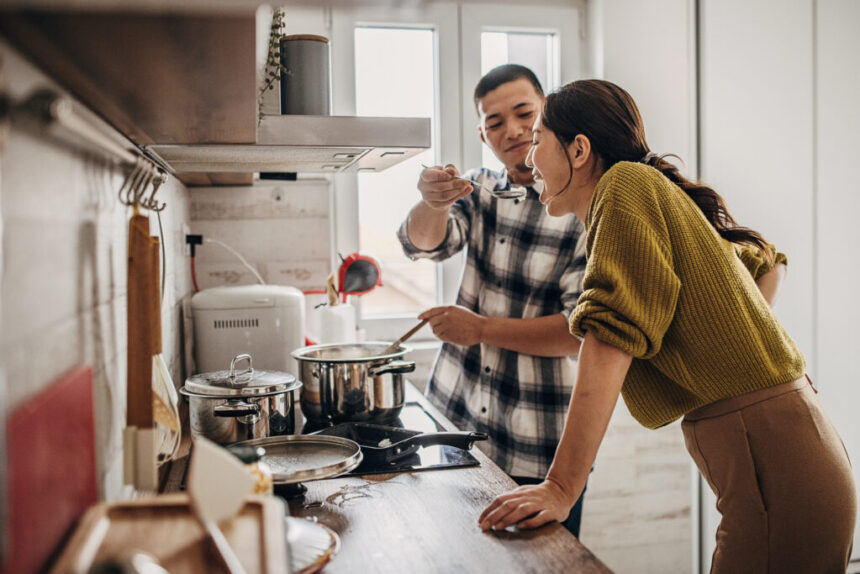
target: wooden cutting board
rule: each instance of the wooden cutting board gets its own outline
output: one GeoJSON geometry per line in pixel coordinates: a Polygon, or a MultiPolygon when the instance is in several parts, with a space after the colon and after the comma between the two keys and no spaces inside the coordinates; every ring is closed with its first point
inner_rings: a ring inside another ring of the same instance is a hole
{"type": "Polygon", "coordinates": [[[41,571],[47,565],[84,511],[98,500],[97,487],[92,378],[92,367],[83,366],[66,373],[44,390],[9,413],[6,425],[8,488],[8,528],[5,547],[8,552],[3,565],[3,573],[15,574],[41,571]]]}
{"type": "MultiPolygon", "coordinates": [[[[112,557],[127,557],[136,550],[151,554],[170,574],[216,574],[226,571],[211,542],[191,512],[187,494],[171,494],[127,502],[94,506],[87,513],[52,570],[56,574],[85,573],[95,564],[112,557]]],[[[287,574],[288,560],[285,527],[285,505],[281,500],[272,496],[249,496],[238,514],[220,525],[226,538],[249,574],[287,574]]]]}

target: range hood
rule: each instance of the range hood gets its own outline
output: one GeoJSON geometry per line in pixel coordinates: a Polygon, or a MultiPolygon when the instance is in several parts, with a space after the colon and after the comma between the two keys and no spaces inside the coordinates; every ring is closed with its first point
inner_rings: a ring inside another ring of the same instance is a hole
{"type": "Polygon", "coordinates": [[[191,172],[264,172],[331,173],[358,171],[381,171],[429,148],[431,144],[431,127],[429,118],[393,118],[338,116],[286,115],[265,115],[257,128],[257,144],[157,144],[144,146],[146,152],[159,159],[176,173],[191,172]]]}

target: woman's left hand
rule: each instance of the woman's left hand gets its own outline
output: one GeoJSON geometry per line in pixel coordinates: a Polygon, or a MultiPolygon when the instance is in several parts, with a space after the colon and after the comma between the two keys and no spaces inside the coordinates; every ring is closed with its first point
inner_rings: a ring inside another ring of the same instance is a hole
{"type": "Polygon", "coordinates": [[[508,493],[496,497],[491,503],[481,514],[479,518],[479,524],[482,531],[491,529],[500,530],[514,524],[519,528],[525,529],[536,528],[552,521],[565,521],[578,497],[567,494],[556,482],[545,480],[542,484],[522,486],[508,493]]]}

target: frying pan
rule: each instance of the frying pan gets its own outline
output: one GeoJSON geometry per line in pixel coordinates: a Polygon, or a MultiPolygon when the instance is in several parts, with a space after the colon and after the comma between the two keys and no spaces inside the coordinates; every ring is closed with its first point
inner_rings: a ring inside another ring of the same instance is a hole
{"type": "Polygon", "coordinates": [[[365,461],[372,464],[387,464],[409,456],[423,446],[446,445],[469,450],[475,441],[487,440],[488,436],[484,433],[467,431],[426,433],[389,426],[368,423],[346,422],[312,433],[347,438],[359,444],[365,461]]]}

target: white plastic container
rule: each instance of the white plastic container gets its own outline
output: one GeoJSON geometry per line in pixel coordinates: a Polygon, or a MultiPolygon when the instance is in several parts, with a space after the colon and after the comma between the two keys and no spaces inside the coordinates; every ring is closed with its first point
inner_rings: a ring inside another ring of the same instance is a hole
{"type": "Polygon", "coordinates": [[[295,375],[298,370],[297,362],[289,354],[294,350],[305,346],[305,298],[301,291],[293,287],[274,285],[246,285],[242,286],[216,287],[197,292],[191,299],[191,309],[194,327],[194,350],[197,372],[209,372],[228,369],[232,358],[241,353],[251,354],[255,368],[285,372],[295,375]]]}
{"type": "Polygon", "coordinates": [[[356,310],[348,303],[344,303],[339,305],[322,307],[320,311],[320,344],[337,343],[352,343],[356,342],[356,310]]]}

